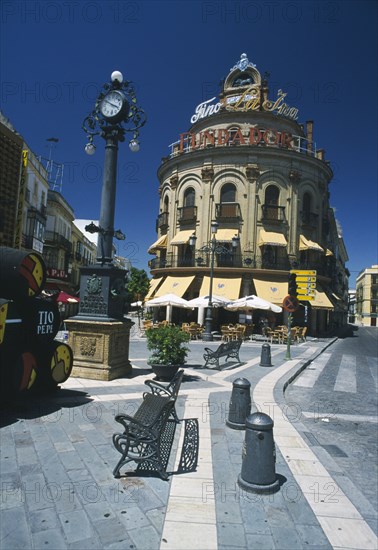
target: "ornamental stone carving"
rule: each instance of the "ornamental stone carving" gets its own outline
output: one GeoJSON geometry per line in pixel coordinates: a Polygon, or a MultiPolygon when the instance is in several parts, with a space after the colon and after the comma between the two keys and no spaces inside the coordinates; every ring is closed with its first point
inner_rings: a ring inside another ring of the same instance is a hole
{"type": "Polygon", "coordinates": [[[290,170],[289,174],[289,178],[292,183],[299,183],[301,179],[301,175],[298,171],[294,170],[290,170]]]}
{"type": "Polygon", "coordinates": [[[203,167],[201,171],[201,176],[203,181],[211,181],[214,175],[214,171],[213,167],[203,167]]]}
{"type": "Polygon", "coordinates": [[[172,176],[169,181],[172,189],[176,189],[176,188],[178,184],[179,178],[177,174],[176,174],[172,176]]]}
{"type": "Polygon", "coordinates": [[[93,357],[95,355],[96,351],[96,338],[94,337],[82,337],[80,341],[80,352],[82,356],[89,356],[93,357]]]}
{"type": "Polygon", "coordinates": [[[255,180],[259,177],[260,173],[259,169],[257,164],[248,164],[246,167],[246,176],[249,181],[253,181],[255,180]]]}

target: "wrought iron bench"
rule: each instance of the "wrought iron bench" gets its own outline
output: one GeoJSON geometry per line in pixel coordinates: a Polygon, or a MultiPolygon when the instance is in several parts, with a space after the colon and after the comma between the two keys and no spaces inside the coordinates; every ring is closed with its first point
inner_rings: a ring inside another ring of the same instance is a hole
{"type": "Polygon", "coordinates": [[[226,357],[226,362],[228,358],[235,358],[240,363],[239,353],[240,347],[242,343],[242,340],[235,340],[220,344],[220,345],[216,350],[212,350],[208,348],[205,348],[205,352],[203,356],[206,362],[202,368],[205,368],[209,365],[214,365],[213,367],[211,366],[208,368],[215,368],[220,369],[219,360],[222,357],[226,357]]]}
{"type": "MultiPolygon", "coordinates": [[[[175,375],[172,379],[168,385],[163,384],[158,382],[154,380],[146,380],[145,383],[151,390],[152,394],[157,395],[173,398],[175,403],[176,402],[183,377],[184,373],[184,369],[180,369],[175,375]]],[[[175,405],[172,409],[171,415],[178,424],[180,422],[177,415],[175,405]]],[[[144,392],[143,397],[147,396],[149,392],[144,392]]]]}
{"type": "Polygon", "coordinates": [[[113,443],[115,447],[122,455],[113,471],[114,477],[119,478],[121,467],[132,461],[138,464],[138,469],[153,471],[157,471],[162,479],[167,480],[166,464],[168,460],[175,431],[176,422],[169,421],[169,417],[173,412],[176,398],[172,397],[159,395],[146,392],[142,402],[134,416],[119,413],[114,419],[124,427],[123,433],[114,433],[113,438],[113,443]]]}

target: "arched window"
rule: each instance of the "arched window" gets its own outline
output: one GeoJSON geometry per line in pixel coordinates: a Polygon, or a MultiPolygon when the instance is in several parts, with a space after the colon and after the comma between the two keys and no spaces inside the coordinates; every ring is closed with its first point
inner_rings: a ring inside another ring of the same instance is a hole
{"type": "Polygon", "coordinates": [[[302,199],[302,221],[303,223],[312,227],[316,227],[317,221],[318,216],[314,212],[313,198],[311,193],[305,192],[302,199]]]}
{"type": "Polygon", "coordinates": [[[191,186],[185,190],[184,194],[183,203],[183,208],[179,208],[179,219],[181,223],[190,222],[195,221],[197,213],[195,203],[195,191],[191,186]]]}
{"type": "Polygon", "coordinates": [[[167,195],[164,200],[163,211],[167,213],[169,210],[169,200],[167,195]]]}
{"type": "Polygon", "coordinates": [[[222,186],[220,194],[220,203],[217,207],[217,217],[225,219],[237,218],[239,214],[238,205],[236,202],[236,186],[231,183],[227,183],[222,186]]]}
{"type": "Polygon", "coordinates": [[[190,207],[195,206],[195,193],[194,189],[190,187],[191,188],[186,189],[184,195],[184,207],[190,207]]]}
{"type": "Polygon", "coordinates": [[[303,197],[303,204],[302,202],[303,208],[303,212],[306,213],[310,213],[311,211],[311,206],[312,198],[310,193],[306,192],[303,197]]]}
{"type": "Polygon", "coordinates": [[[270,220],[279,220],[279,195],[280,193],[279,188],[275,185],[270,185],[266,188],[265,195],[264,214],[264,218],[270,220]]]}
{"type": "Polygon", "coordinates": [[[226,183],[221,189],[220,203],[229,203],[236,202],[236,189],[235,185],[231,183],[226,183]]]}

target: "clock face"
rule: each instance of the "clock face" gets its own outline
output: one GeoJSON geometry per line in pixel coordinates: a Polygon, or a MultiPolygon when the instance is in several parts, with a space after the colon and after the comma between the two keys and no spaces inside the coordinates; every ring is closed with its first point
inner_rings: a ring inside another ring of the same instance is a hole
{"type": "Polygon", "coordinates": [[[102,115],[106,118],[112,119],[118,116],[122,110],[124,105],[124,100],[123,96],[120,92],[116,91],[110,91],[104,98],[101,103],[100,108],[102,115]]]}

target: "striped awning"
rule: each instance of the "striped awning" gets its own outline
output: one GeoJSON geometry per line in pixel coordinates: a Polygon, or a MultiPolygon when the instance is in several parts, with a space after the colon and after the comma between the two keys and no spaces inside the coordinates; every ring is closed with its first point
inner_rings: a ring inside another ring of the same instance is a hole
{"type": "Polygon", "coordinates": [[[182,297],[185,293],[196,276],[177,277],[167,276],[155,295],[155,297],[159,297],[168,294],[174,294],[180,297],[182,297]]]}
{"type": "Polygon", "coordinates": [[[257,296],[274,304],[282,306],[283,300],[287,296],[288,292],[288,282],[277,282],[273,280],[267,280],[259,279],[254,277],[253,280],[255,287],[257,296]]]}
{"type": "Polygon", "coordinates": [[[258,246],[264,246],[268,245],[273,246],[278,246],[287,247],[287,241],[284,235],[280,233],[272,232],[268,232],[263,229],[260,229],[258,246]]]}
{"type": "Polygon", "coordinates": [[[324,252],[323,248],[317,243],[308,239],[302,235],[300,235],[299,248],[300,251],[309,250],[315,250],[320,252],[324,252]]]}
{"type": "Polygon", "coordinates": [[[160,278],[151,279],[150,282],[149,290],[144,300],[146,301],[150,299],[153,295],[155,291],[161,283],[163,279],[163,277],[158,277],[160,278]]]}
{"type": "Polygon", "coordinates": [[[155,254],[157,250],[166,249],[167,247],[167,235],[163,235],[154,243],[149,247],[148,252],[148,253],[153,254],[155,254]]]}
{"type": "MultiPolygon", "coordinates": [[[[226,298],[230,300],[235,300],[239,298],[240,292],[241,283],[242,279],[238,278],[214,277],[213,280],[212,294],[217,296],[226,298]]],[[[200,292],[200,296],[204,296],[209,294],[210,286],[210,277],[204,276],[201,287],[200,292]]]]}
{"type": "Polygon", "coordinates": [[[233,238],[238,236],[239,231],[236,227],[235,229],[229,228],[220,228],[222,229],[218,229],[215,235],[216,240],[220,242],[232,242],[233,238]]]}
{"type": "Polygon", "coordinates": [[[178,232],[171,241],[170,245],[174,245],[176,246],[188,243],[190,238],[194,233],[193,229],[189,230],[183,230],[178,232]]]}

